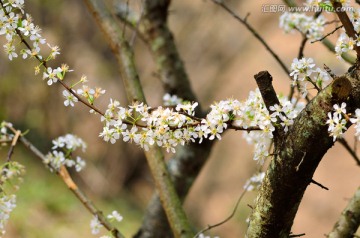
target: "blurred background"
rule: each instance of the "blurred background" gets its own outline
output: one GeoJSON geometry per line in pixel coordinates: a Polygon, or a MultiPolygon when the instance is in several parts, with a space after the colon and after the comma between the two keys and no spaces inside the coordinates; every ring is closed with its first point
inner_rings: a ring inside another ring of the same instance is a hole
{"type": "MultiPolygon", "coordinates": [[[[135,233],[140,225],[143,213],[153,192],[153,185],[142,150],[136,146],[119,142],[113,145],[107,143],[97,136],[103,130],[99,117],[88,113],[89,109],[79,104],[72,108],[63,107],[62,88],[58,85],[48,87],[40,75],[34,76],[35,61],[16,59],[10,62],[4,54],[0,54],[0,119],[11,122],[22,131],[30,130],[26,137],[44,153],[50,151],[52,139],[67,133],[73,133],[84,139],[88,145],[86,153],[81,155],[87,162],[87,168],[75,176],[76,180],[98,207],[106,213],[117,210],[125,217],[118,227],[128,238],[135,233]]],[[[252,76],[262,70],[268,70],[272,75],[277,93],[287,95],[290,88],[289,78],[266,50],[249,32],[246,28],[210,0],[189,0],[177,1],[173,0],[170,8],[169,22],[195,92],[204,108],[208,108],[211,103],[232,97],[241,100],[246,99],[250,90],[254,90],[257,86],[252,76]]],[[[94,21],[82,1],[62,0],[27,0],[26,9],[43,30],[43,35],[51,45],[60,45],[61,54],[53,64],[67,63],[74,71],[65,79],[74,82],[84,74],[88,76],[90,87],[100,86],[108,91],[98,102],[98,108],[105,108],[110,98],[119,100],[123,106],[127,104],[126,97],[115,59],[94,21]]],[[[18,206],[11,215],[5,237],[19,238],[24,237],[36,238],[49,237],[87,237],[91,236],[89,224],[92,217],[58,178],[47,170],[39,160],[19,146],[15,151],[13,158],[26,166],[26,174],[18,194],[18,206]]],[[[242,132],[230,131],[213,148],[211,156],[190,191],[185,203],[185,208],[192,222],[199,230],[206,226],[223,220],[231,213],[246,181],[258,169],[258,164],[252,160],[252,147],[244,141],[242,132]]],[[[293,226],[293,234],[306,233],[306,237],[321,237],[330,232],[339,215],[358,186],[360,179],[359,167],[341,145],[336,144],[326,155],[315,173],[314,179],[331,189],[327,192],[314,185],[308,187],[293,226]]],[[[280,1],[260,1],[225,1],[229,6],[242,17],[249,13],[248,21],[276,52],[289,68],[293,59],[297,56],[301,39],[300,33],[286,34],[278,27],[281,13],[264,13],[261,8],[266,4],[284,4],[280,1]]],[[[147,47],[140,39],[136,37],[134,44],[138,69],[148,103],[153,107],[161,105],[163,92],[160,80],[156,76],[155,65],[147,47]]],[[[248,192],[244,198],[234,217],[224,225],[211,230],[209,234],[224,237],[243,237],[246,230],[246,221],[257,192],[248,192]]],[[[320,68],[325,63],[337,74],[343,74],[350,65],[337,59],[320,42],[312,44],[308,43],[305,49],[305,57],[312,57],[320,68]]],[[[131,0],[129,4],[137,10],[141,9],[142,0],[131,0]]],[[[1,158],[5,160],[7,151],[6,147],[0,149],[1,158]]],[[[353,144],[353,132],[347,132],[347,138],[353,144]]],[[[335,26],[330,25],[325,32],[330,32],[335,26]]],[[[327,14],[328,20],[334,20],[333,16],[327,14]]],[[[127,32],[130,38],[133,34],[128,28],[127,32]]],[[[335,41],[337,33],[329,38],[335,41]]]]}

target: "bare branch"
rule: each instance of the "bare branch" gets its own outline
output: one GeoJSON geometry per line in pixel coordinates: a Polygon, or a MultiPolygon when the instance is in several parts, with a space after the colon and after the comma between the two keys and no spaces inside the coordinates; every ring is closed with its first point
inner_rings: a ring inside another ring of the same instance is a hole
{"type": "Polygon", "coordinates": [[[290,76],[288,75],[291,73],[290,72],[286,65],[265,41],[258,33],[246,20],[246,18],[242,18],[233,11],[225,4],[223,0],[212,0],[214,3],[220,6],[232,16],[237,20],[243,24],[254,36],[255,38],[259,40],[262,45],[266,48],[273,57],[280,65],[284,72],[290,77],[291,81],[292,80],[290,76]]]}
{"type": "Polygon", "coordinates": [[[197,233],[194,237],[194,238],[198,238],[200,234],[201,234],[209,230],[222,225],[226,223],[228,221],[234,216],[239,205],[242,199],[245,195],[247,192],[250,185],[250,182],[244,189],[243,191],[238,198],[236,203],[231,214],[226,218],[224,220],[212,225],[208,225],[208,226],[197,233]]]}
{"type": "MultiPolygon", "coordinates": [[[[120,231],[110,223],[99,209],[95,207],[93,203],[85,194],[76,184],[72,179],[67,170],[63,165],[60,170],[61,171],[57,171],[57,174],[63,181],[67,186],[91,214],[97,217],[101,224],[109,231],[110,231],[115,238],[124,238],[120,231]]],[[[46,156],[40,151],[29,141],[24,137],[22,135],[19,139],[25,147],[44,163],[46,160],[46,156]]]]}
{"type": "Polygon", "coordinates": [[[325,35],[321,38],[313,41],[310,42],[312,43],[316,43],[314,42],[322,41],[327,37],[333,34],[339,29],[343,27],[343,25],[336,27],[334,30],[325,35]]]}

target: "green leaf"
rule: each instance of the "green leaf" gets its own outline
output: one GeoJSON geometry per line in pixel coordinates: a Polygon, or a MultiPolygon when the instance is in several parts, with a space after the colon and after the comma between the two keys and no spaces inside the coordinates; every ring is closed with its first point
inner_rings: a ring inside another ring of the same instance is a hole
{"type": "Polygon", "coordinates": [[[335,11],[333,5],[332,7],[331,3],[327,3],[325,2],[323,3],[319,3],[319,6],[325,11],[329,12],[333,12],[335,11]]]}
{"type": "Polygon", "coordinates": [[[91,95],[89,95],[87,99],[88,99],[88,101],[92,106],[94,102],[94,97],[91,95]]]}
{"type": "Polygon", "coordinates": [[[60,80],[63,80],[65,75],[65,73],[63,72],[59,72],[58,71],[57,76],[60,80]]]}

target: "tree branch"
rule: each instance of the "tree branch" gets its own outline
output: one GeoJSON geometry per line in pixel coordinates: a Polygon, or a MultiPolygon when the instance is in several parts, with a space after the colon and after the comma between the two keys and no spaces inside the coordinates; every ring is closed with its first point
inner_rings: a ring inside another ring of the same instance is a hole
{"type": "MultiPolygon", "coordinates": [[[[266,107],[269,112],[270,114],[271,112],[270,107],[276,105],[280,105],[280,103],[275,91],[272,85],[272,77],[269,73],[268,71],[262,71],[260,72],[254,76],[255,79],[261,94],[266,107]]],[[[284,132],[283,129],[280,124],[272,123],[275,128],[274,136],[275,142],[276,144],[278,140],[278,136],[282,137],[284,132]]]]}
{"type": "MultiPolygon", "coordinates": [[[[331,0],[331,4],[332,4],[339,19],[343,25],[348,36],[355,40],[357,39],[357,34],[351,21],[346,12],[341,10],[337,10],[342,8],[342,4],[340,2],[333,0],[331,0]]],[[[360,47],[356,45],[354,45],[355,50],[357,54],[357,57],[359,60],[360,56],[360,47]]]]}
{"type": "Polygon", "coordinates": [[[212,0],[213,2],[214,3],[220,6],[232,16],[241,23],[253,34],[255,38],[259,40],[260,42],[267,50],[279,64],[284,71],[290,78],[292,81],[292,79],[289,74],[291,73],[285,64],[279,57],[271,48],[266,42],[257,32],[246,20],[246,18],[243,19],[233,11],[225,4],[223,0],[212,0]]]}
{"type": "MultiPolygon", "coordinates": [[[[105,34],[109,42],[118,61],[121,71],[121,73],[129,101],[140,101],[146,103],[134,62],[133,52],[126,40],[122,38],[122,34],[118,30],[118,26],[114,24],[113,20],[102,1],[86,0],[87,5],[105,34]]],[[[174,185],[171,180],[160,147],[154,146],[147,151],[145,153],[161,202],[175,237],[187,238],[193,236],[190,225],[182,208],[181,202],[176,192],[174,185]]]]}
{"type": "MultiPolygon", "coordinates": [[[[335,47],[333,43],[329,40],[325,38],[321,41],[326,48],[332,52],[335,53],[335,47]]],[[[351,64],[354,64],[356,60],[353,56],[347,53],[342,53],[341,56],[345,61],[351,64]]],[[[292,0],[283,0],[283,1],[287,6],[291,7],[295,7],[298,5],[292,0]]]]}
{"type": "Polygon", "coordinates": [[[250,218],[250,223],[247,232],[247,237],[289,237],[292,225],[300,203],[306,188],[312,180],[313,175],[319,163],[327,151],[333,144],[333,139],[328,135],[327,114],[332,111],[333,104],[346,101],[351,114],[360,104],[358,99],[360,95],[358,88],[360,87],[359,78],[359,72],[356,70],[339,78],[345,78],[351,82],[351,87],[349,92],[347,83],[334,80],[334,82],[324,89],[303,109],[295,120],[293,125],[280,141],[275,146],[275,156],[271,161],[260,189],[256,205],[250,218]],[[342,86],[348,95],[342,95],[342,86]],[[337,88],[339,82],[341,86],[337,88]]]}
{"type": "MultiPolygon", "coordinates": [[[[72,179],[67,170],[63,165],[56,173],[63,181],[72,192],[79,200],[85,207],[90,213],[97,217],[101,224],[116,238],[124,238],[120,231],[109,222],[108,222],[106,218],[100,210],[96,208],[92,201],[83,193],[72,179]]],[[[40,151],[29,141],[25,137],[21,136],[19,139],[25,147],[29,150],[38,158],[43,162],[47,161],[46,160],[46,156],[40,151]]]]}
{"type": "Polygon", "coordinates": [[[359,226],[360,222],[360,187],[359,187],[352,198],[351,199],[346,207],[342,212],[339,219],[334,226],[334,227],[331,233],[327,236],[328,238],[347,237],[353,237],[353,236],[356,232],[359,226]]]}

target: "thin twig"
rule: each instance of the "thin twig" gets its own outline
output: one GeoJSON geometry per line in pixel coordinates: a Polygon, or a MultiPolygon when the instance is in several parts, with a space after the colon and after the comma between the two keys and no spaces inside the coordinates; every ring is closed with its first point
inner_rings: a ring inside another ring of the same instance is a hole
{"type": "Polygon", "coordinates": [[[311,182],[312,183],[316,185],[317,185],[323,189],[328,190],[330,189],[328,188],[320,183],[319,183],[316,181],[312,179],[311,182]]]}
{"type": "Polygon", "coordinates": [[[328,21],[323,24],[325,25],[329,25],[333,23],[338,23],[341,21],[337,20],[331,20],[333,21],[328,21]]]}
{"type": "Polygon", "coordinates": [[[243,24],[254,36],[254,37],[258,39],[261,43],[269,52],[273,57],[280,65],[281,67],[285,72],[290,78],[292,80],[290,76],[289,76],[290,72],[286,65],[285,64],[279,57],[271,48],[265,41],[257,32],[246,20],[246,19],[247,18],[243,19],[233,11],[221,0],[212,0],[212,2],[220,6],[232,16],[237,20],[243,24]]]}
{"type": "Polygon", "coordinates": [[[324,63],[324,68],[327,73],[334,79],[336,78],[336,74],[334,74],[330,68],[325,64],[324,63]]]}
{"type": "Polygon", "coordinates": [[[325,35],[321,38],[310,42],[310,43],[314,43],[317,42],[322,41],[329,36],[333,34],[339,29],[343,27],[343,25],[336,27],[334,30],[325,35]]]}
{"type": "Polygon", "coordinates": [[[302,234],[295,234],[291,235],[290,233],[289,237],[298,237],[305,236],[305,233],[300,233],[302,234]]]}
{"type": "MultiPolygon", "coordinates": [[[[66,83],[59,79],[60,84],[74,96],[82,103],[88,107],[101,115],[103,115],[105,114],[93,105],[87,102],[79,95],[73,90],[72,91],[72,87],[67,85],[66,83]]],[[[26,47],[28,49],[32,52],[33,49],[32,48],[23,35],[18,29],[15,29],[16,32],[20,39],[20,40],[26,47]]],[[[45,69],[46,71],[47,67],[47,61],[46,61],[38,56],[40,55],[36,55],[34,56],[45,69]]],[[[6,15],[8,16],[9,14],[4,7],[3,3],[4,2],[0,1],[0,4],[6,15]]]]}
{"type": "Polygon", "coordinates": [[[347,141],[343,138],[339,138],[338,141],[349,153],[355,161],[357,164],[358,165],[360,166],[360,160],[356,153],[355,152],[350,146],[347,141]]]}
{"type": "Polygon", "coordinates": [[[244,189],[240,195],[237,201],[231,214],[226,218],[222,221],[212,225],[209,225],[205,228],[199,231],[194,237],[195,238],[199,237],[199,235],[209,230],[222,225],[228,221],[234,216],[241,201],[244,196],[247,192],[250,185],[250,182],[244,189]]]}
{"type": "Polygon", "coordinates": [[[298,57],[297,58],[299,59],[303,58],[304,54],[304,52],[305,46],[308,40],[309,39],[305,36],[307,35],[303,35],[303,38],[301,43],[299,49],[298,57]]]}
{"type": "Polygon", "coordinates": [[[17,130],[15,133],[14,138],[13,136],[12,142],[9,149],[7,156],[7,158],[6,162],[10,162],[12,156],[14,151],[14,149],[17,143],[18,139],[21,134],[21,131],[17,130]]]}
{"type": "MultiPolygon", "coordinates": [[[[97,217],[100,222],[107,230],[111,232],[114,237],[119,238],[124,238],[124,237],[117,228],[113,226],[110,222],[108,222],[106,218],[100,210],[96,208],[92,201],[83,193],[72,179],[67,170],[63,165],[58,172],[57,170],[57,175],[62,179],[67,186],[91,214],[97,217]]],[[[19,139],[22,144],[28,149],[38,158],[43,162],[46,160],[46,156],[40,151],[29,141],[23,136],[20,136],[19,139]]]]}

